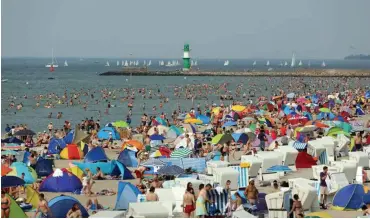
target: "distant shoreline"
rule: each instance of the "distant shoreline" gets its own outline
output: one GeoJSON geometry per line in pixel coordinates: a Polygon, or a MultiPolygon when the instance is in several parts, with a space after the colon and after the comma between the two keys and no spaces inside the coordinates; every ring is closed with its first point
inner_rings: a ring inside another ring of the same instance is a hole
{"type": "Polygon", "coordinates": [[[231,72],[211,71],[190,71],[186,72],[180,71],[154,71],[138,72],[116,71],[110,71],[99,74],[101,76],[156,76],[239,76],[260,77],[264,76],[275,77],[370,77],[370,70],[355,70],[333,69],[311,69],[309,70],[301,70],[290,72],[259,71],[257,72],[247,72],[235,71],[231,72]]]}

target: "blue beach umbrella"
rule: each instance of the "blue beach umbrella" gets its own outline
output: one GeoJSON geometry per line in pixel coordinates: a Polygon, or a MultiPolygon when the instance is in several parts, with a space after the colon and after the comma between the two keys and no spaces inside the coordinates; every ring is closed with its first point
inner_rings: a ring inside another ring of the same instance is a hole
{"type": "Polygon", "coordinates": [[[283,165],[277,165],[273,166],[267,169],[268,172],[289,172],[293,171],[287,166],[283,165]]]}
{"type": "Polygon", "coordinates": [[[229,121],[225,123],[224,124],[222,127],[226,127],[235,126],[238,124],[234,121],[229,121]]]}
{"type": "Polygon", "coordinates": [[[165,175],[174,175],[172,176],[179,175],[185,173],[185,171],[180,167],[176,165],[172,165],[170,166],[165,166],[161,168],[157,171],[158,174],[165,175]]]}
{"type": "Polygon", "coordinates": [[[1,186],[2,188],[15,187],[20,186],[25,184],[25,181],[18,177],[14,176],[5,176],[1,177],[1,186]]]}
{"type": "Polygon", "coordinates": [[[151,140],[163,140],[166,138],[164,136],[156,134],[152,135],[150,137],[151,140]]]}
{"type": "Polygon", "coordinates": [[[199,115],[198,114],[197,119],[201,120],[203,124],[209,124],[210,122],[210,118],[204,115],[199,115]]]}
{"type": "Polygon", "coordinates": [[[244,133],[233,133],[232,136],[235,142],[242,142],[243,144],[247,143],[248,139],[248,135],[244,133]]]}

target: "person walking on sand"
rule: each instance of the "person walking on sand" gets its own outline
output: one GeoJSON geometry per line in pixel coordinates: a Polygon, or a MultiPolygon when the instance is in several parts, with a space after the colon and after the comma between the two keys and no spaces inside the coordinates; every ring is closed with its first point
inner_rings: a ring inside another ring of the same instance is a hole
{"type": "Polygon", "coordinates": [[[325,204],[326,204],[327,197],[328,193],[327,182],[326,184],[326,179],[328,176],[330,180],[330,176],[328,174],[328,167],[326,166],[323,167],[323,172],[320,173],[320,195],[321,193],[320,201],[320,205],[322,209],[327,209],[325,204]]]}
{"type": "Polygon", "coordinates": [[[192,187],[188,187],[184,195],[183,200],[183,204],[181,206],[183,207],[184,217],[186,218],[190,218],[192,213],[195,209],[195,202],[194,189],[192,187]]]}

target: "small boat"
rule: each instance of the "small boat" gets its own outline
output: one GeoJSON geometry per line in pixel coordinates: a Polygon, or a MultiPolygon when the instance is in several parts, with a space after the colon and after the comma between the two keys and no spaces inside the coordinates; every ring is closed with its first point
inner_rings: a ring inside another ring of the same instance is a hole
{"type": "Polygon", "coordinates": [[[111,66],[110,65],[108,61],[107,61],[105,65],[107,67],[111,66]]]}
{"type": "Polygon", "coordinates": [[[228,66],[229,64],[229,60],[227,60],[224,62],[224,66],[228,66]]]}
{"type": "Polygon", "coordinates": [[[326,63],[323,61],[321,65],[321,67],[326,67],[326,63]]]}
{"type": "Polygon", "coordinates": [[[64,66],[64,67],[68,67],[68,64],[66,60],[65,59],[64,66]]]}
{"type": "Polygon", "coordinates": [[[120,64],[118,60],[116,64],[118,67],[120,64]]]}
{"type": "Polygon", "coordinates": [[[287,60],[286,62],[285,60],[284,66],[288,66],[287,60]]]}
{"type": "Polygon", "coordinates": [[[49,77],[46,79],[51,80],[56,79],[53,77],[49,77]]]}
{"type": "Polygon", "coordinates": [[[298,65],[298,66],[302,66],[303,64],[301,60],[300,61],[298,65]]]}
{"type": "Polygon", "coordinates": [[[283,63],[281,61],[279,65],[281,68],[283,65],[283,63]]]}
{"type": "Polygon", "coordinates": [[[273,71],[273,68],[269,67],[271,68],[268,68],[268,71],[273,71]]]}
{"type": "Polygon", "coordinates": [[[266,64],[266,66],[270,66],[270,64],[269,59],[266,64]]]}
{"type": "Polygon", "coordinates": [[[146,66],[146,60],[144,60],[143,65],[144,66],[146,66]]]}
{"type": "Polygon", "coordinates": [[[255,67],[257,63],[256,62],[255,60],[253,63],[254,68],[255,67]]]}
{"type": "Polygon", "coordinates": [[[308,67],[311,67],[311,64],[309,60],[308,63],[308,67]]]}
{"type": "Polygon", "coordinates": [[[296,62],[295,57],[295,53],[293,53],[291,62],[291,66],[292,68],[295,67],[296,64],[294,63],[296,62]]]}
{"type": "MultiPolygon", "coordinates": [[[[194,66],[198,66],[197,61],[196,59],[194,62],[194,66]]],[[[178,61],[177,64],[178,65],[179,65],[178,61]]]]}
{"type": "Polygon", "coordinates": [[[138,60],[135,62],[135,66],[139,66],[139,61],[138,60]]]}
{"type": "Polygon", "coordinates": [[[165,66],[168,67],[172,67],[173,66],[171,61],[168,61],[167,65],[165,66]]]}
{"type": "Polygon", "coordinates": [[[150,59],[147,66],[150,66],[151,65],[151,61],[150,59]]]}
{"type": "Polygon", "coordinates": [[[7,82],[9,80],[7,79],[1,79],[1,82],[7,82]]]}
{"type": "Polygon", "coordinates": [[[128,67],[129,65],[127,60],[126,60],[123,66],[128,67]]]}
{"type": "Polygon", "coordinates": [[[58,64],[54,56],[53,50],[52,48],[52,52],[51,63],[49,63],[46,65],[44,66],[51,69],[52,70],[54,70],[54,68],[58,67],[58,64]]]}

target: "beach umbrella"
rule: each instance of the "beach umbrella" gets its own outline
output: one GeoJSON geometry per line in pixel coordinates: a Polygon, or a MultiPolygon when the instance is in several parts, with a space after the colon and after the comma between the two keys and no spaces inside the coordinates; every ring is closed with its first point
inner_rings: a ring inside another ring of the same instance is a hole
{"type": "Polygon", "coordinates": [[[270,167],[266,170],[269,172],[289,172],[293,171],[287,166],[283,165],[277,165],[270,167]]]}
{"type": "Polygon", "coordinates": [[[150,159],[142,163],[140,163],[140,166],[165,166],[166,164],[166,163],[158,159],[154,159],[150,158],[150,159]]]}
{"type": "Polygon", "coordinates": [[[11,150],[6,150],[4,151],[0,154],[8,156],[11,155],[18,155],[19,153],[15,151],[11,150]]]}
{"type": "Polygon", "coordinates": [[[325,113],[330,113],[331,112],[330,109],[326,108],[320,108],[319,111],[325,113]]]}
{"type": "Polygon", "coordinates": [[[155,134],[156,135],[151,135],[150,138],[152,140],[159,140],[160,141],[165,139],[165,137],[161,135],[155,134]]]}
{"type": "Polygon", "coordinates": [[[308,214],[304,217],[307,218],[332,218],[332,217],[329,213],[325,212],[313,212],[308,214]]]}
{"type": "Polygon", "coordinates": [[[16,176],[2,176],[1,179],[1,187],[4,188],[14,187],[21,186],[25,184],[25,181],[20,178],[16,176]]]}
{"type": "Polygon", "coordinates": [[[15,137],[11,137],[9,138],[3,139],[2,138],[1,143],[13,143],[18,145],[24,143],[23,141],[15,137]]]}
{"type": "Polygon", "coordinates": [[[1,176],[7,175],[8,173],[12,171],[12,169],[5,165],[1,165],[1,176]]]}
{"type": "Polygon", "coordinates": [[[214,144],[222,144],[233,140],[233,138],[231,134],[220,134],[216,135],[215,137],[213,137],[211,142],[214,144]]]}
{"type": "Polygon", "coordinates": [[[289,93],[288,95],[287,93],[287,98],[290,98],[291,99],[295,97],[295,94],[293,93],[289,93]]]}
{"type": "Polygon", "coordinates": [[[188,156],[193,153],[192,152],[190,149],[186,148],[180,148],[176,150],[171,153],[170,157],[173,158],[183,158],[190,157],[188,156]]]}
{"type": "Polygon", "coordinates": [[[203,123],[202,120],[197,119],[193,118],[188,118],[190,119],[186,119],[185,118],[184,123],[193,124],[202,124],[203,123]]]}
{"type": "Polygon", "coordinates": [[[240,142],[244,144],[247,143],[248,139],[249,139],[247,134],[243,133],[233,133],[232,136],[235,142],[240,142]]]}
{"type": "Polygon", "coordinates": [[[126,148],[127,147],[134,147],[139,150],[142,150],[144,147],[143,143],[140,142],[136,140],[127,140],[129,141],[125,141],[122,145],[122,150],[126,148]]]}
{"type": "Polygon", "coordinates": [[[212,113],[215,113],[213,114],[218,115],[220,113],[221,107],[216,107],[212,109],[212,113]]]}
{"type": "Polygon", "coordinates": [[[239,129],[234,132],[235,133],[245,133],[252,132],[252,130],[248,128],[241,128],[243,129],[239,129]]]}
{"type": "Polygon", "coordinates": [[[163,175],[172,175],[174,176],[179,175],[185,173],[185,171],[180,167],[176,165],[173,165],[169,166],[165,166],[160,168],[157,173],[163,175]]]}
{"type": "Polygon", "coordinates": [[[235,126],[238,124],[234,121],[226,121],[228,122],[224,123],[222,127],[226,127],[235,126]]]}
{"type": "Polygon", "coordinates": [[[163,134],[163,133],[168,131],[170,129],[166,126],[162,125],[157,125],[159,126],[154,126],[150,128],[147,134],[149,135],[153,135],[155,133],[155,129],[157,129],[157,130],[160,135],[163,134]]]}
{"type": "Polygon", "coordinates": [[[204,115],[199,115],[198,114],[197,119],[202,121],[202,124],[209,124],[210,122],[210,118],[204,115]]]}
{"type": "Polygon", "coordinates": [[[232,110],[237,111],[235,112],[240,112],[246,109],[246,107],[241,105],[234,105],[233,107],[232,105],[232,110]]]}
{"type": "Polygon", "coordinates": [[[150,155],[149,157],[151,158],[155,158],[163,156],[161,152],[158,150],[157,150],[151,154],[150,155]]]}
{"type": "Polygon", "coordinates": [[[155,121],[162,125],[166,126],[167,124],[167,122],[163,119],[159,117],[157,117],[156,116],[155,121]]]}
{"type": "Polygon", "coordinates": [[[129,124],[125,121],[120,120],[113,123],[113,125],[114,127],[119,128],[125,128],[129,127],[129,124]]]}
{"type": "Polygon", "coordinates": [[[15,133],[14,132],[14,136],[28,136],[28,135],[32,136],[36,134],[34,131],[27,129],[22,129],[24,130],[20,130],[15,133]]]}
{"type": "Polygon", "coordinates": [[[177,136],[181,135],[181,134],[185,132],[182,130],[182,129],[172,125],[170,128],[170,130],[171,130],[175,131],[177,136]]]}
{"type": "Polygon", "coordinates": [[[365,99],[370,99],[370,90],[368,90],[365,94],[365,99]]]}

